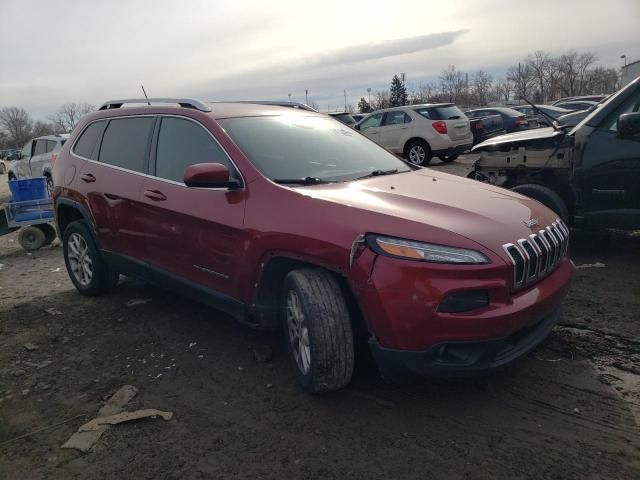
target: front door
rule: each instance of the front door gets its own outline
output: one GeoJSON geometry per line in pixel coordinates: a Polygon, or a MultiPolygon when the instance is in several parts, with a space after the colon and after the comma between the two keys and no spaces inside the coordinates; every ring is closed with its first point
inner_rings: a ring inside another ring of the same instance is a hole
{"type": "Polygon", "coordinates": [[[624,138],[620,137],[617,131],[617,120],[622,113],[638,112],[640,107],[640,89],[600,124],[590,137],[585,147],[580,175],[586,218],[588,222],[605,226],[624,228],[640,228],[640,135],[624,138]]]}
{"type": "Polygon", "coordinates": [[[380,145],[390,150],[395,151],[402,150],[404,144],[408,138],[407,134],[411,121],[411,117],[403,111],[391,111],[386,114],[379,136],[380,140],[380,145]]]}
{"type": "Polygon", "coordinates": [[[360,132],[368,138],[381,145],[381,139],[380,134],[384,127],[382,127],[384,117],[385,113],[380,113],[376,114],[371,115],[359,125],[360,132]]]}
{"type": "Polygon", "coordinates": [[[221,163],[227,165],[233,176],[240,178],[239,174],[225,152],[210,132],[201,124],[187,118],[166,116],[162,118],[156,142],[155,159],[151,167],[151,175],[144,180],[141,202],[145,205],[144,225],[148,263],[170,275],[236,299],[239,282],[238,273],[246,241],[243,231],[246,190],[230,191],[226,189],[198,188],[187,187],[183,181],[185,168],[195,163],[221,163]]]}

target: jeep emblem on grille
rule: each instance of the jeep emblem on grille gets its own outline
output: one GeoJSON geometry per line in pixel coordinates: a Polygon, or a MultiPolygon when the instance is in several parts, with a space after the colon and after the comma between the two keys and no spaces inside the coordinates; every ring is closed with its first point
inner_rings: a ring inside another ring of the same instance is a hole
{"type": "Polygon", "coordinates": [[[531,218],[531,219],[523,221],[526,226],[530,228],[534,227],[535,226],[539,223],[537,219],[533,218],[531,218]]]}

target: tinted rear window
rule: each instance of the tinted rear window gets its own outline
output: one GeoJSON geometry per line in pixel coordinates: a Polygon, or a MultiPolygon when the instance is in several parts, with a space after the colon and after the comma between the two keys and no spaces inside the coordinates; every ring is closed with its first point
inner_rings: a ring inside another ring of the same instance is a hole
{"type": "Polygon", "coordinates": [[[83,131],[75,145],[72,151],[77,155],[85,158],[94,159],[92,155],[99,136],[104,126],[105,121],[99,121],[91,124],[83,131]]]}
{"type": "Polygon", "coordinates": [[[155,118],[150,117],[115,119],[110,121],[105,132],[100,150],[99,161],[116,166],[139,172],[146,172],[146,150],[154,124],[155,118]]]}

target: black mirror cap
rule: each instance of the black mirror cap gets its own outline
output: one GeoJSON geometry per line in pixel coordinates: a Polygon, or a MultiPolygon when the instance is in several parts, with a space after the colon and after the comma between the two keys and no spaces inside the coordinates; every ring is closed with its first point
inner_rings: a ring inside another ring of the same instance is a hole
{"type": "Polygon", "coordinates": [[[627,113],[620,115],[617,121],[617,129],[619,137],[629,137],[640,134],[640,112],[635,112],[633,113],[627,113]]]}

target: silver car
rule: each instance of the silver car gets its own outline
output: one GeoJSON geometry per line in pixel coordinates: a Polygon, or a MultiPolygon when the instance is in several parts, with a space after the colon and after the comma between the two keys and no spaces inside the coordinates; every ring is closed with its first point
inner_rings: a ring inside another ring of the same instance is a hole
{"type": "Polygon", "coordinates": [[[68,138],[70,134],[54,134],[35,138],[27,142],[19,155],[18,159],[12,161],[8,167],[8,180],[31,178],[43,176],[47,178],[47,187],[50,193],[53,188],[53,184],[51,172],[52,166],[52,161],[55,161],[57,154],[68,138]]]}

